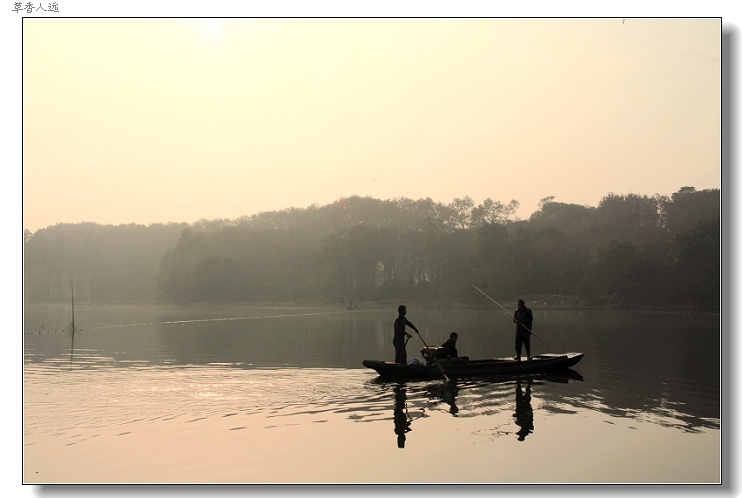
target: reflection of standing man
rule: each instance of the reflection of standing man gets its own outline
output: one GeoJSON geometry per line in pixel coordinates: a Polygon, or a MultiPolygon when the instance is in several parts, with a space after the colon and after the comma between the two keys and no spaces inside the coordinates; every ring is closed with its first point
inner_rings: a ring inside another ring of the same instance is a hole
{"type": "Polygon", "coordinates": [[[522,346],[524,346],[527,354],[527,359],[531,361],[530,342],[530,338],[532,327],[533,315],[531,310],[525,306],[524,300],[518,300],[516,309],[513,316],[513,321],[517,324],[516,331],[516,338],[515,342],[516,356],[513,358],[520,361],[521,352],[522,346]]]}
{"type": "Polygon", "coordinates": [[[406,400],[406,392],[405,388],[401,386],[397,386],[394,390],[395,394],[394,413],[394,423],[395,427],[394,431],[397,436],[397,444],[398,448],[404,448],[406,438],[405,434],[411,430],[410,426],[411,424],[405,412],[406,400]]]}
{"type": "Polygon", "coordinates": [[[409,326],[417,332],[419,333],[418,329],[410,322],[406,318],[406,306],[400,305],[398,309],[399,316],[394,320],[394,333],[393,344],[395,348],[395,363],[407,364],[407,359],[405,341],[405,337],[411,337],[411,335],[406,332],[405,327],[409,326]]]}
{"type": "Polygon", "coordinates": [[[516,433],[519,441],[523,441],[528,434],[532,433],[534,429],[533,418],[533,410],[531,404],[531,379],[529,379],[524,392],[522,388],[520,379],[518,379],[516,389],[516,404],[514,416],[515,422],[521,429],[516,433]]]}

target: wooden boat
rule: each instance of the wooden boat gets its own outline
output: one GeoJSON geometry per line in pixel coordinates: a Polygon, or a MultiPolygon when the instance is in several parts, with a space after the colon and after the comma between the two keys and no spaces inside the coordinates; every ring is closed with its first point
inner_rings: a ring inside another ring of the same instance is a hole
{"type": "MultiPolygon", "coordinates": [[[[441,367],[447,376],[451,378],[520,374],[542,373],[566,370],[580,361],[585,353],[570,352],[562,354],[544,354],[533,356],[531,360],[523,359],[519,361],[512,358],[504,358],[473,360],[466,361],[462,360],[443,359],[439,360],[441,367]]],[[[363,365],[374,370],[382,377],[402,379],[443,379],[441,370],[434,362],[427,364],[402,364],[394,362],[379,360],[364,360],[363,365]]]]}

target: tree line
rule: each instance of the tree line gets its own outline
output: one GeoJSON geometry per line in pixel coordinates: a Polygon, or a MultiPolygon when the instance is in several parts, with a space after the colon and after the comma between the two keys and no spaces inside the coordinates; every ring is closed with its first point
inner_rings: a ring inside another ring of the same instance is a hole
{"type": "Polygon", "coordinates": [[[342,303],[391,300],[418,300],[439,303],[478,303],[483,297],[472,288],[472,283],[497,299],[535,298],[571,305],[612,306],[678,306],[720,308],[720,191],[684,187],[670,196],[607,193],[596,207],[558,202],[551,197],[540,200],[539,207],[527,220],[516,219],[517,200],[504,203],[488,199],[477,205],[469,196],[444,204],[427,199],[348,197],[327,205],[260,213],[231,220],[204,220],[191,224],[121,225],[71,224],[57,225],[24,235],[24,288],[26,300],[59,300],[68,295],[68,281],[75,281],[75,293],[91,301],[250,302],[304,301],[342,303]]]}

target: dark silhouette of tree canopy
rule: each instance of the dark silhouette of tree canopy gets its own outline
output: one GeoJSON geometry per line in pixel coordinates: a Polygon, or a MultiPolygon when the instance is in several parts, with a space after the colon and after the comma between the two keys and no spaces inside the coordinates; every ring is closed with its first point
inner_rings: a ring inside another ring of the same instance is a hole
{"type": "Polygon", "coordinates": [[[720,234],[720,190],[697,190],[686,186],[670,196],[608,193],[596,207],[564,203],[547,196],[528,220],[516,220],[517,200],[505,204],[488,198],[478,205],[467,196],[445,204],[426,199],[401,198],[385,200],[353,196],[325,205],[258,213],[233,220],[201,220],[192,224],[119,225],[63,224],[24,234],[24,295],[26,300],[49,301],[65,299],[70,280],[74,280],[77,294],[90,301],[254,302],[261,301],[312,301],[341,303],[396,299],[480,303],[480,296],[472,290],[472,283],[498,297],[550,296],[548,300],[570,304],[621,306],[719,306],[720,234]]]}

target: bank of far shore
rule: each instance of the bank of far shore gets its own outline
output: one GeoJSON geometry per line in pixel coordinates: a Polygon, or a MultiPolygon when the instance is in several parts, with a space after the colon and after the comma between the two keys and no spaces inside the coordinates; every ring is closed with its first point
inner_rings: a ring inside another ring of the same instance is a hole
{"type": "MultiPolygon", "coordinates": [[[[498,308],[498,304],[507,310],[515,308],[518,299],[523,299],[528,307],[537,310],[604,310],[634,312],[676,312],[720,314],[721,308],[720,303],[645,305],[612,302],[608,299],[585,302],[573,296],[526,296],[510,298],[496,297],[496,304],[483,297],[481,303],[454,301],[438,301],[427,299],[405,298],[401,299],[329,301],[281,301],[241,302],[177,302],[144,300],[110,301],[76,301],[75,306],[172,306],[180,307],[197,306],[210,306],[226,308],[245,308],[268,307],[287,308],[308,307],[343,308],[349,311],[387,308],[394,309],[400,304],[425,308],[454,309],[478,309],[490,307],[498,308]]],[[[24,305],[63,304],[69,305],[71,301],[52,300],[48,301],[24,301],[24,305]]]]}

